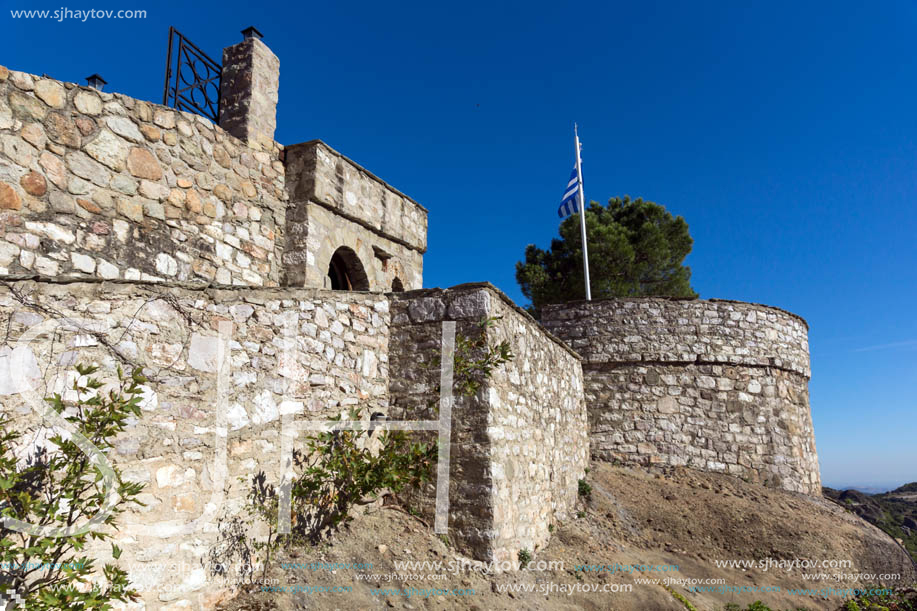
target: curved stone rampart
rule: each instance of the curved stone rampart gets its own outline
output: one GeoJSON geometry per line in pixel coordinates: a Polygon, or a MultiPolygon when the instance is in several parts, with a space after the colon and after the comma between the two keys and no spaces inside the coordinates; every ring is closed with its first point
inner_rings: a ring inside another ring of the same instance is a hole
{"type": "Polygon", "coordinates": [[[743,302],[648,298],[578,302],[544,308],[542,323],[583,357],[592,454],[596,458],[662,466],[684,466],[732,474],[785,489],[818,494],[821,487],[808,396],[809,363],[807,325],[801,317],[776,308],[743,302]]]}

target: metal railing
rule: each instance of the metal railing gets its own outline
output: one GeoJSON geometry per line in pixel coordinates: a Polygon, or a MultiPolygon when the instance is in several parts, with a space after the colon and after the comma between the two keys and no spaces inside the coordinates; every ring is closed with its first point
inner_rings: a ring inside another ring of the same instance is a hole
{"type": "Polygon", "coordinates": [[[219,124],[220,92],[222,66],[211,58],[173,27],[170,27],[163,99],[163,104],[178,109],[197,113],[219,124]]]}

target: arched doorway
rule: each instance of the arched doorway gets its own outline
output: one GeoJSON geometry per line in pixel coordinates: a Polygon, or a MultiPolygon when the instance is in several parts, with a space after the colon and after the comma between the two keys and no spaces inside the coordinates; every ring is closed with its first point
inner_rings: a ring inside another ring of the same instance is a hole
{"type": "Polygon", "coordinates": [[[392,292],[404,292],[404,287],[402,281],[397,277],[395,277],[392,283],[392,292]]]}
{"type": "Polygon", "coordinates": [[[361,261],[353,250],[347,247],[340,247],[333,253],[329,264],[328,275],[331,290],[344,290],[369,291],[369,281],[361,261]]]}

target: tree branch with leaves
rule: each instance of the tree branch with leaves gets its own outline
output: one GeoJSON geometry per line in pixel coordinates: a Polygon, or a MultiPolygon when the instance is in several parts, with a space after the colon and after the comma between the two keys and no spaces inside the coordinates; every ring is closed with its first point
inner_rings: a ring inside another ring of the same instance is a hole
{"type": "MultiPolygon", "coordinates": [[[[95,560],[84,553],[91,541],[108,541],[117,527],[117,518],[132,505],[143,505],[137,499],[144,485],[123,481],[120,468],[112,464],[114,503],[102,470],[69,433],[57,432],[48,439],[48,445],[29,451],[21,442],[23,434],[13,428],[9,418],[0,415],[0,518],[20,521],[35,527],[26,532],[6,527],[9,522],[0,523],[0,592],[22,596],[27,610],[73,609],[78,610],[110,610],[112,601],[133,601],[140,597],[130,586],[127,573],[112,563],[103,565],[101,579],[95,570],[95,560]],[[81,527],[94,518],[104,527],[82,531],[81,527]],[[69,534],[63,536],[43,536],[49,529],[69,534]]],[[[118,368],[118,386],[103,394],[103,383],[94,377],[98,367],[76,365],[77,376],[71,388],[75,400],[65,400],[59,393],[47,398],[46,402],[100,452],[106,455],[112,447],[114,438],[126,429],[130,417],[140,417],[141,386],[146,381],[139,368],[127,376],[118,368]]],[[[112,557],[117,560],[122,551],[112,543],[112,557]]]]}

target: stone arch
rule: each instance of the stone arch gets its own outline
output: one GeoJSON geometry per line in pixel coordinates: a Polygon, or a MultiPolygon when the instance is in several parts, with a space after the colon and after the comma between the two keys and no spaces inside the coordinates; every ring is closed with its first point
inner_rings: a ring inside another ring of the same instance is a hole
{"type": "Polygon", "coordinates": [[[336,249],[330,258],[327,273],[329,288],[335,290],[369,291],[369,280],[362,262],[354,250],[346,246],[342,246],[336,249]]]}
{"type": "Polygon", "coordinates": [[[404,292],[404,287],[403,283],[400,278],[396,276],[393,280],[391,288],[392,292],[404,292]]]}

